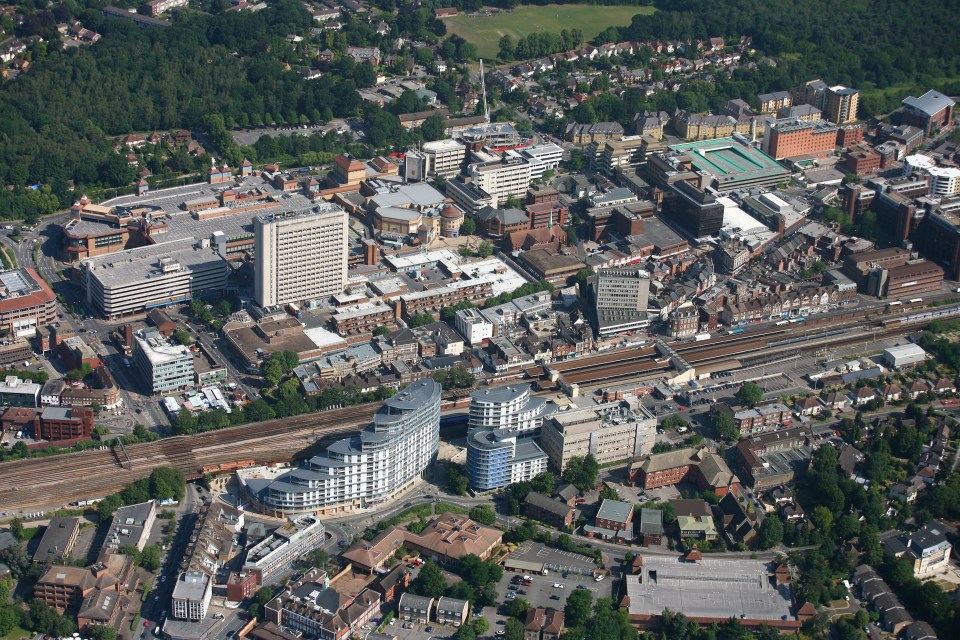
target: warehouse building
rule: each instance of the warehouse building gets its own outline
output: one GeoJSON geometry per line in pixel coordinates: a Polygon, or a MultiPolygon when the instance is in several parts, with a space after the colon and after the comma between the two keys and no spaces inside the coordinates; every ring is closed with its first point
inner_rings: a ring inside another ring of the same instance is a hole
{"type": "Polygon", "coordinates": [[[927,354],[919,345],[909,343],[896,346],[884,350],[883,355],[884,361],[891,366],[898,369],[924,362],[927,354]]]}
{"type": "Polygon", "coordinates": [[[683,557],[676,557],[644,555],[638,558],[639,573],[626,577],[626,595],[621,604],[631,623],[643,630],[657,629],[662,623],[664,610],[685,615],[688,620],[704,626],[714,623],[722,624],[733,618],[744,628],[755,629],[765,626],[784,632],[797,633],[802,625],[794,611],[792,589],[789,583],[780,583],[769,565],[763,561],[746,559],[726,560],[702,558],[698,551],[683,557]]]}

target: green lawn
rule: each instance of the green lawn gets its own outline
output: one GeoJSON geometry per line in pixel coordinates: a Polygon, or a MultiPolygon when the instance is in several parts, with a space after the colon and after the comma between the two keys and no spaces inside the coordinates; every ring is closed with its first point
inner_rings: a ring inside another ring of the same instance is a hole
{"type": "Polygon", "coordinates": [[[477,46],[480,56],[487,58],[495,58],[498,51],[499,39],[509,33],[515,40],[535,32],[549,32],[558,33],[563,30],[581,29],[587,42],[609,26],[627,26],[636,14],[653,14],[655,7],[580,5],[572,4],[539,6],[524,5],[510,11],[488,16],[476,16],[464,14],[443,20],[449,33],[458,35],[477,46]]]}
{"type": "Polygon", "coordinates": [[[0,636],[0,640],[18,640],[23,637],[30,638],[34,636],[35,634],[16,625],[8,634],[4,636],[0,636]]]}

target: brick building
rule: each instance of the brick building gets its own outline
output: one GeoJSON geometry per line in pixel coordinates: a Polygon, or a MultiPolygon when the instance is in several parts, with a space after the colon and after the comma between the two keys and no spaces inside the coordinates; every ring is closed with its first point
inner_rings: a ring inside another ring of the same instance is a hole
{"type": "Polygon", "coordinates": [[[89,407],[45,407],[41,412],[36,422],[36,439],[54,442],[82,439],[91,439],[94,427],[94,410],[89,407]]]}
{"type": "Polygon", "coordinates": [[[259,586],[256,573],[248,571],[243,571],[239,572],[231,572],[228,577],[227,584],[227,600],[233,602],[239,602],[253,595],[258,590],[259,586]]]}
{"type": "Polygon", "coordinates": [[[572,526],[575,518],[576,510],[565,503],[537,492],[529,492],[522,506],[524,515],[529,518],[557,528],[572,526]]]}
{"type": "Polygon", "coordinates": [[[631,465],[629,472],[629,482],[647,489],[674,485],[684,482],[694,482],[702,490],[710,490],[721,496],[731,492],[739,494],[739,478],[733,474],[722,457],[705,448],[686,448],[659,454],[651,454],[644,456],[631,465]]]}
{"type": "Polygon", "coordinates": [[[136,587],[135,563],[130,556],[119,554],[112,554],[103,561],[88,568],[51,565],[44,570],[34,587],[34,597],[60,612],[78,610],[83,601],[96,591],[110,590],[122,594],[131,592],[136,587]]]}
{"type": "Polygon", "coordinates": [[[832,153],[836,146],[838,126],[822,120],[807,121],[799,119],[775,120],[768,125],[763,143],[763,150],[777,160],[801,156],[811,156],[822,157],[832,153]]]}
{"type": "Polygon", "coordinates": [[[837,164],[837,168],[845,173],[850,174],[862,175],[874,174],[880,170],[881,160],[881,156],[871,148],[865,145],[858,145],[848,150],[844,155],[841,161],[837,164]]]}
{"type": "Polygon", "coordinates": [[[719,403],[713,407],[713,411],[718,413],[725,412],[732,413],[740,438],[788,427],[792,424],[793,416],[789,408],[780,402],[774,402],[750,408],[746,408],[735,411],[726,404],[719,403]]]}
{"type": "Polygon", "coordinates": [[[952,99],[936,91],[931,90],[918,97],[909,96],[902,101],[903,106],[900,112],[900,118],[903,123],[921,128],[926,136],[931,136],[943,128],[952,125],[955,103],[952,99]]]}

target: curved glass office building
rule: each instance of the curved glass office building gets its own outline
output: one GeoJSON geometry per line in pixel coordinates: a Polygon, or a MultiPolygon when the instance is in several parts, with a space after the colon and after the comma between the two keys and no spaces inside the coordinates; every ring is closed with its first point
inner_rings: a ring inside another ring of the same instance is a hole
{"type": "Polygon", "coordinates": [[[414,481],[436,457],[439,441],[441,386],[429,378],[414,383],[385,402],[375,415],[371,424],[359,434],[332,444],[325,453],[313,457],[301,467],[270,480],[246,480],[247,487],[262,512],[281,517],[297,512],[312,511],[321,514],[333,514],[382,502],[414,481]]]}

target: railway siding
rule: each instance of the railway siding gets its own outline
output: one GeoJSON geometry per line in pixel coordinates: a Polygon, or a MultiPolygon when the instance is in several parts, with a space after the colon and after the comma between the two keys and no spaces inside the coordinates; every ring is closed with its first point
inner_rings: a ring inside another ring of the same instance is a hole
{"type": "Polygon", "coordinates": [[[51,496],[63,504],[81,499],[102,497],[119,490],[126,484],[149,475],[153,469],[162,466],[173,466],[181,469],[187,477],[199,477],[202,467],[248,460],[261,464],[292,460],[296,453],[310,446],[319,438],[327,438],[355,431],[368,423],[379,404],[371,404],[239,426],[192,436],[180,436],[127,447],[133,467],[131,471],[120,467],[112,451],[89,451],[44,458],[37,458],[8,462],[0,465],[0,510],[21,510],[52,506],[51,496]]]}

